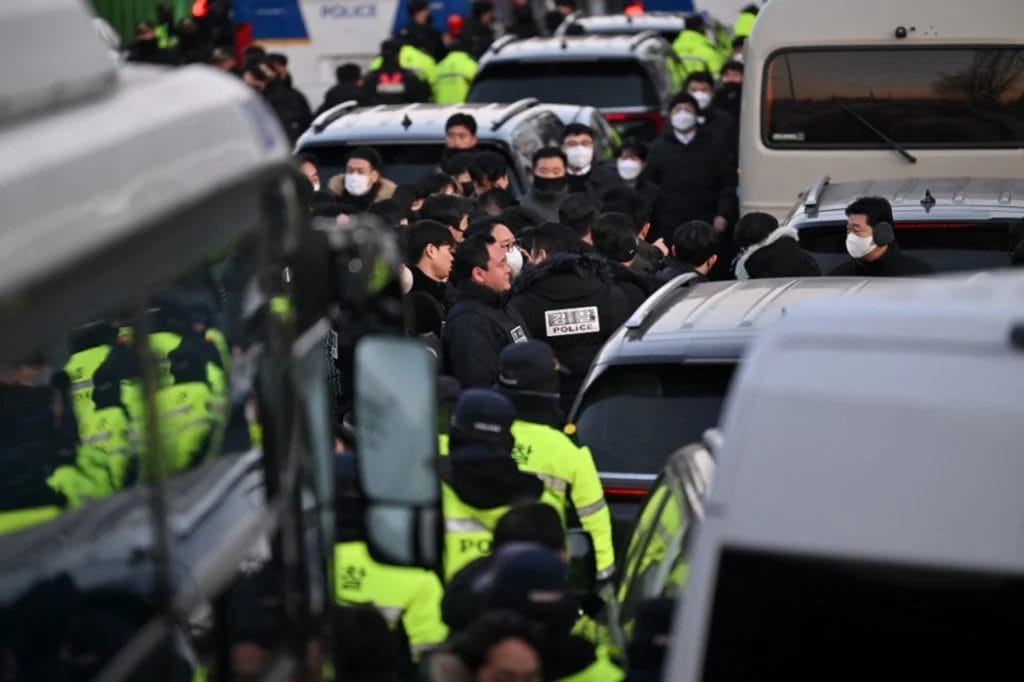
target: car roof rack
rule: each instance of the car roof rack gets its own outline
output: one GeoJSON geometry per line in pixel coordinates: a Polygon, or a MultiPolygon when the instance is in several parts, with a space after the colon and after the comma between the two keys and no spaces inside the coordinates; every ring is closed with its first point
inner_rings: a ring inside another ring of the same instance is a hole
{"type": "Polygon", "coordinates": [[[639,33],[635,35],[629,44],[630,51],[637,49],[641,44],[649,39],[658,37],[659,33],[653,30],[647,30],[639,33]]]}
{"type": "Polygon", "coordinates": [[[516,115],[538,104],[539,99],[531,97],[529,98],[524,98],[510,104],[508,108],[491,124],[490,131],[497,131],[503,125],[516,115]]]}
{"type": "Polygon", "coordinates": [[[671,280],[649,297],[627,320],[623,326],[633,338],[642,335],[643,329],[648,321],[664,312],[666,301],[674,303],[672,295],[682,288],[690,286],[696,276],[696,272],[689,272],[680,275],[671,280]]]}
{"type": "Polygon", "coordinates": [[[817,207],[822,193],[831,180],[830,176],[826,174],[820,177],[809,189],[804,199],[803,205],[805,209],[813,209],[817,207]]]}
{"type": "Polygon", "coordinates": [[[317,117],[312,124],[312,128],[315,133],[321,133],[332,123],[359,106],[358,100],[347,100],[329,109],[317,117]]]}
{"type": "Polygon", "coordinates": [[[487,52],[497,54],[505,47],[519,38],[514,34],[508,34],[494,41],[488,49],[487,52]]]}

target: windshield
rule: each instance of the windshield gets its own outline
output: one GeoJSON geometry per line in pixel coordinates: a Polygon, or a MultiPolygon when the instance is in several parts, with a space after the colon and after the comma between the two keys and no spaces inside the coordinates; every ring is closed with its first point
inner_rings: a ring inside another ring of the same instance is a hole
{"type": "Polygon", "coordinates": [[[510,102],[533,96],[543,102],[568,103],[613,109],[639,106],[660,107],[660,103],[650,78],[639,63],[631,60],[594,60],[583,62],[501,62],[488,65],[477,75],[468,98],[468,102],[510,102]]]}
{"type": "Polygon", "coordinates": [[[584,396],[576,423],[579,442],[591,449],[599,471],[629,473],[657,473],[671,453],[684,445],[700,440],[704,431],[718,424],[723,402],[735,368],[735,364],[680,364],[676,365],[629,365],[609,368],[588,390],[584,396]]]}
{"type": "MultiPolygon", "coordinates": [[[[412,184],[426,176],[437,172],[446,149],[445,145],[440,142],[436,144],[401,144],[397,143],[377,144],[361,144],[310,147],[301,151],[313,154],[317,159],[320,176],[325,187],[330,178],[338,174],[343,174],[348,155],[359,146],[371,146],[381,155],[384,165],[383,177],[399,185],[412,184]]],[[[510,170],[509,175],[511,182],[518,184],[518,176],[513,170],[515,165],[504,149],[496,146],[480,144],[477,149],[498,152],[505,158],[510,170]]]]}
{"type": "MultiPolygon", "coordinates": [[[[936,272],[951,271],[969,271],[1010,266],[1008,223],[1003,221],[980,222],[931,222],[897,222],[894,226],[900,251],[930,265],[936,272]]],[[[813,254],[825,274],[850,260],[845,248],[846,222],[803,227],[799,228],[800,244],[813,254]]]]}
{"type": "Polygon", "coordinates": [[[803,148],[816,146],[882,148],[895,144],[913,147],[1018,147],[1024,144],[1024,48],[875,49],[821,49],[779,52],[769,59],[765,72],[762,134],[767,145],[785,148],[803,148]]]}

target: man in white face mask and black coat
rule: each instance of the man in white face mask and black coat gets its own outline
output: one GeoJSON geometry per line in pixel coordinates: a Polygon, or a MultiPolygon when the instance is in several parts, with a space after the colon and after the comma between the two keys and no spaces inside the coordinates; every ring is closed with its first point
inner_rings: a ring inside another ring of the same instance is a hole
{"type": "Polygon", "coordinates": [[[908,276],[929,274],[934,271],[928,264],[906,255],[897,246],[892,226],[893,216],[890,203],[883,197],[860,197],[848,206],[845,212],[848,218],[846,248],[852,259],[829,272],[830,276],[908,276]]]}
{"type": "MultiPolygon", "coordinates": [[[[672,129],[653,143],[643,175],[661,188],[662,193],[654,207],[654,223],[662,225],[677,225],[685,221],[700,220],[710,223],[720,235],[725,236],[726,229],[737,213],[737,170],[735,158],[718,136],[698,125],[699,105],[692,95],[680,92],[673,100],[669,108],[672,129]]],[[[727,245],[723,243],[723,250],[728,251],[727,245]]],[[[732,254],[722,253],[727,259],[732,254]]]]}
{"type": "Polygon", "coordinates": [[[567,162],[568,189],[570,193],[585,192],[597,203],[606,189],[621,184],[622,180],[615,169],[599,165],[594,131],[591,127],[580,123],[570,123],[563,131],[561,150],[566,154],[567,162]]]}
{"type": "Polygon", "coordinates": [[[555,223],[545,223],[534,230],[528,238],[531,266],[526,268],[514,284],[508,307],[524,320],[530,337],[545,341],[553,350],[560,363],[570,373],[561,381],[562,409],[569,409],[593,359],[609,336],[625,321],[629,314],[627,296],[613,283],[607,264],[599,254],[586,251],[582,242],[571,228],[555,223]]]}

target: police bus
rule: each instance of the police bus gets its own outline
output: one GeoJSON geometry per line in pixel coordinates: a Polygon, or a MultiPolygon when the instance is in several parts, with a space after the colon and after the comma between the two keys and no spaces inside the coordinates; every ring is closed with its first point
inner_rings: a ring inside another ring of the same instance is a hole
{"type": "Polygon", "coordinates": [[[741,212],[764,211],[783,218],[800,193],[825,174],[837,181],[882,178],[955,176],[1019,177],[1024,170],[1024,41],[1018,28],[1024,24],[1024,3],[1005,0],[984,0],[971,4],[917,0],[898,2],[827,3],[799,1],[766,3],[746,44],[739,164],[741,212]]]}

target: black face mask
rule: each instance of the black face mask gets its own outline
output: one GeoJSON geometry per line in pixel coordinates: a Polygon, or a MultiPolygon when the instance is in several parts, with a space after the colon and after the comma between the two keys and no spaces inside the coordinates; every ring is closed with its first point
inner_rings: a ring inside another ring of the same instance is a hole
{"type": "Polygon", "coordinates": [[[475,194],[476,188],[475,183],[471,181],[467,182],[461,183],[461,189],[463,194],[467,197],[471,197],[475,194]]]}
{"type": "Polygon", "coordinates": [[[557,178],[550,178],[536,177],[533,178],[533,185],[537,190],[542,191],[555,192],[560,191],[566,187],[568,182],[568,177],[564,176],[557,178]]]}
{"type": "Polygon", "coordinates": [[[729,82],[731,83],[723,83],[718,87],[717,96],[727,99],[734,99],[739,97],[742,92],[742,83],[729,82]]]}

